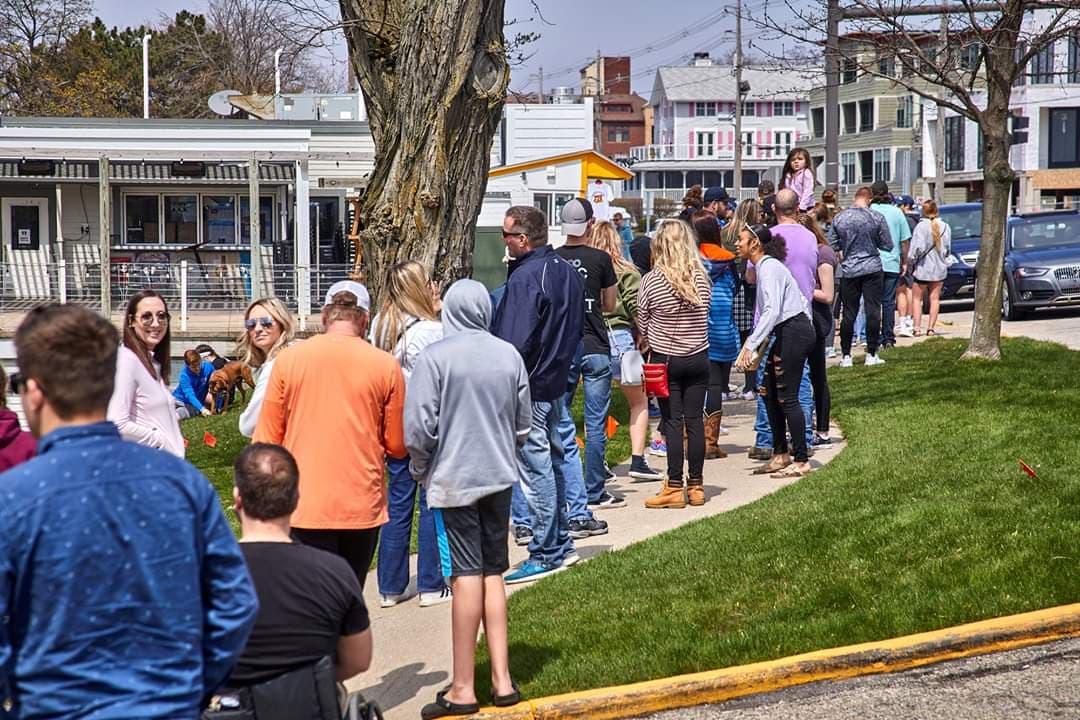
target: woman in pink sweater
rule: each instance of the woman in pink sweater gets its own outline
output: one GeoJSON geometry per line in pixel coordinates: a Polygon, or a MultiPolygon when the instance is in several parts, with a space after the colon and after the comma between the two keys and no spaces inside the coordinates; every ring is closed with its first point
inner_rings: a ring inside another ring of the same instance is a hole
{"type": "Polygon", "coordinates": [[[782,172],[783,186],[796,192],[799,198],[799,209],[803,212],[808,212],[815,206],[814,190],[816,183],[816,179],[808,151],[800,147],[796,147],[790,151],[782,172]]]}

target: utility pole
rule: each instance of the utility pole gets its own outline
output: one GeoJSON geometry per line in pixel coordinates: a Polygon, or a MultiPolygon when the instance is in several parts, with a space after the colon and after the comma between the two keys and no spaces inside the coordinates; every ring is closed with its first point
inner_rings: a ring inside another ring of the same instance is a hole
{"type": "Polygon", "coordinates": [[[542,105],[545,101],[544,97],[544,78],[543,69],[540,65],[538,74],[539,86],[539,94],[540,102],[542,105]]]}
{"type": "Polygon", "coordinates": [[[149,69],[149,42],[151,38],[151,34],[144,34],[142,41],[143,84],[143,118],[148,120],[150,109],[149,69]]]}
{"type": "Polygon", "coordinates": [[[742,132],[742,104],[743,100],[742,87],[742,53],[741,32],[742,24],[741,20],[742,14],[741,10],[742,0],[736,0],[736,45],[734,58],[735,62],[735,76],[736,98],[734,124],[735,144],[733,193],[737,203],[741,200],[742,178],[742,157],[743,153],[742,132]]]}
{"type": "Polygon", "coordinates": [[[826,80],[825,127],[826,150],[825,161],[825,184],[827,188],[838,188],[840,183],[838,138],[840,130],[839,88],[840,80],[839,53],[839,28],[843,13],[838,0],[828,0],[827,19],[827,37],[825,57],[826,80]]]}
{"type": "MultiPolygon", "coordinates": [[[[944,200],[945,146],[945,129],[944,106],[939,102],[937,108],[936,142],[937,146],[935,156],[936,165],[935,172],[934,199],[940,205],[944,200]]],[[[949,24],[947,11],[940,14],[940,24],[937,62],[946,71],[945,60],[948,49],[948,30],[949,24]]]]}

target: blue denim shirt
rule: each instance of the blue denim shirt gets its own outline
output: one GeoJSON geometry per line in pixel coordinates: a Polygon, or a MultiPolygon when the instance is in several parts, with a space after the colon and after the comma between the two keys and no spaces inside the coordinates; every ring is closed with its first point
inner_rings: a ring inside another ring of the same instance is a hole
{"type": "Polygon", "coordinates": [[[584,285],[579,273],[549,246],[545,244],[517,259],[512,268],[492,324],[492,334],[514,345],[522,356],[529,375],[532,402],[553,402],[563,396],[570,365],[583,334],[584,316],[584,285]]]}
{"type": "Polygon", "coordinates": [[[212,486],[194,467],[172,455],[122,440],[112,422],[56,429],[40,440],[38,457],[0,475],[0,705],[0,718],[196,718],[202,701],[225,681],[248,638],[258,608],[255,593],[243,558],[212,486]]]}

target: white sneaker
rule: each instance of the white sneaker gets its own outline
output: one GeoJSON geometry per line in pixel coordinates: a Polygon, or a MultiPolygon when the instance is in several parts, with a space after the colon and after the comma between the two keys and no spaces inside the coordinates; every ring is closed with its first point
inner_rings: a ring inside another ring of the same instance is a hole
{"type": "Polygon", "coordinates": [[[839,366],[843,368],[850,368],[853,364],[851,355],[844,355],[841,360],[839,366]]]}
{"type": "Polygon", "coordinates": [[[865,360],[865,366],[873,366],[885,364],[885,360],[875,355],[867,353],[865,360]]]}
{"type": "Polygon", "coordinates": [[[755,400],[757,396],[753,391],[747,391],[740,394],[739,397],[742,400],[746,401],[755,400]]]}
{"type": "Polygon", "coordinates": [[[895,335],[899,337],[914,337],[914,328],[910,326],[905,325],[901,325],[895,330],[895,335]]]}
{"type": "Polygon", "coordinates": [[[393,607],[412,598],[414,595],[406,591],[405,593],[394,595],[380,595],[380,607],[385,608],[393,607]]]}
{"type": "Polygon", "coordinates": [[[825,355],[826,358],[834,358],[838,353],[834,346],[830,346],[826,348],[825,355]]]}
{"type": "Polygon", "coordinates": [[[452,600],[452,593],[449,587],[444,587],[440,592],[421,592],[419,603],[420,607],[428,607],[444,603],[452,600]]]}

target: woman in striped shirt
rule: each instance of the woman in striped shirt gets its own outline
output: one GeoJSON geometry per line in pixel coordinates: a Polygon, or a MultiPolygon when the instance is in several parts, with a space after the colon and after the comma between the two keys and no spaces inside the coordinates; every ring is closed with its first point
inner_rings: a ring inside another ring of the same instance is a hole
{"type": "Polygon", "coordinates": [[[668,441],[667,460],[668,478],[659,494],[645,501],[648,508],[684,508],[688,500],[691,505],[704,505],[703,472],[705,449],[703,415],[705,395],[709,380],[708,341],[709,303],[711,288],[691,227],[682,221],[669,221],[662,224],[652,244],[652,269],[642,280],[638,303],[638,320],[643,351],[648,362],[667,364],[669,397],[659,398],[663,429],[668,441]],[[688,474],[684,493],[682,437],[685,431],[687,440],[688,474]]]}

